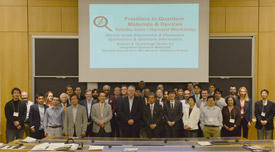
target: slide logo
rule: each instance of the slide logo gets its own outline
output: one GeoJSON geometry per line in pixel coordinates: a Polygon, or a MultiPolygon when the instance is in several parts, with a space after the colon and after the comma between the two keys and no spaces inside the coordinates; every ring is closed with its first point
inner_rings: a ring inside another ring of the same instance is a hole
{"type": "Polygon", "coordinates": [[[104,27],[107,29],[111,32],[112,32],[112,28],[111,30],[107,25],[108,25],[108,19],[104,16],[98,16],[94,18],[93,22],[96,27],[101,27],[99,28],[104,27]]]}

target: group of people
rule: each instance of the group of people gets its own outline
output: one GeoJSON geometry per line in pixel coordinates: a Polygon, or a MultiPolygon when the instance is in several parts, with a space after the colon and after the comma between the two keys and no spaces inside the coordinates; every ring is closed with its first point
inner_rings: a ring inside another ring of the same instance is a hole
{"type": "MultiPolygon", "coordinates": [[[[11,89],[12,99],[5,104],[5,113],[7,120],[6,137],[7,143],[12,141],[16,138],[23,138],[24,134],[39,139],[49,136],[102,137],[128,137],[159,138],[163,137],[167,138],[194,137],[227,137],[242,136],[248,139],[248,130],[251,126],[252,116],[252,100],[249,98],[247,89],[244,86],[238,89],[234,86],[230,86],[230,94],[223,99],[222,94],[223,92],[211,83],[207,89],[202,89],[199,84],[188,83],[187,89],[177,88],[167,91],[162,84],[158,85],[155,91],[148,89],[142,80],[136,89],[134,85],[117,87],[113,88],[113,95],[109,85],[104,85],[101,92],[96,89],[90,90],[86,90],[83,95],[80,87],[67,86],[65,92],[57,96],[53,92],[49,91],[45,94],[37,94],[34,102],[28,100],[28,93],[17,88],[11,89]]],[[[268,100],[269,91],[265,89],[261,91],[261,100],[255,103],[256,130],[257,128],[258,139],[273,139],[273,120],[275,113],[275,105],[272,101],[268,100]]]]}

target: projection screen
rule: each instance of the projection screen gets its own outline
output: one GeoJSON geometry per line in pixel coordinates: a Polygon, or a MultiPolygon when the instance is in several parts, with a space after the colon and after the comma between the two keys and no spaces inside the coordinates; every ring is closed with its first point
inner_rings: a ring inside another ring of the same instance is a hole
{"type": "Polygon", "coordinates": [[[136,82],[142,80],[149,82],[208,82],[209,50],[209,0],[148,0],[141,0],[137,1],[131,0],[79,0],[79,82],[136,82]]]}

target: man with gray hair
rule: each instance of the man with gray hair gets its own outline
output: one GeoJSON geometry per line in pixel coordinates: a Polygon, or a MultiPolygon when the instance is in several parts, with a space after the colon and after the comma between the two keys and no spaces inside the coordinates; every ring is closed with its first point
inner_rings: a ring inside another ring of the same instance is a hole
{"type": "Polygon", "coordinates": [[[93,136],[92,133],[92,116],[91,118],[92,108],[93,104],[97,103],[97,100],[93,99],[92,96],[92,90],[86,90],[85,93],[85,99],[79,102],[79,104],[85,107],[86,108],[87,116],[88,121],[87,126],[86,136],[88,137],[92,137],[93,136]]]}
{"type": "Polygon", "coordinates": [[[103,87],[103,91],[106,95],[105,103],[111,104],[112,100],[111,102],[110,93],[111,87],[108,85],[104,85],[103,87]]]}
{"type": "Polygon", "coordinates": [[[33,101],[27,100],[29,99],[28,92],[26,91],[22,91],[21,95],[22,101],[22,102],[26,104],[27,108],[26,118],[24,124],[25,127],[24,130],[26,136],[30,136],[30,131],[29,122],[28,118],[29,120],[29,113],[31,105],[33,105],[33,101]]]}
{"type": "Polygon", "coordinates": [[[127,91],[128,95],[127,97],[121,99],[123,100],[119,103],[118,111],[117,114],[120,126],[121,131],[120,132],[122,137],[132,137],[134,138],[139,137],[140,126],[141,122],[142,110],[142,102],[140,98],[134,96],[135,94],[135,87],[133,86],[129,86],[127,91]]]}
{"type": "Polygon", "coordinates": [[[70,97],[65,93],[61,93],[60,96],[60,104],[64,111],[66,111],[66,108],[70,106],[68,98],[70,97]]]}

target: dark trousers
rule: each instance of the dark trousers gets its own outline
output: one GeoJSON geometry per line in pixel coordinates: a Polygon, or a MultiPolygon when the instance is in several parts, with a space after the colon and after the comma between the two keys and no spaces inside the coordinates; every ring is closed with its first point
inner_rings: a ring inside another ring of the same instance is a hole
{"type": "Polygon", "coordinates": [[[73,137],[77,137],[76,132],[76,128],[74,124],[74,130],[73,137]]]}
{"type": "Polygon", "coordinates": [[[227,130],[223,127],[221,131],[221,136],[224,137],[236,137],[240,136],[240,128],[238,127],[233,130],[234,131],[229,131],[227,130]]]}
{"type": "Polygon", "coordinates": [[[115,130],[116,134],[115,132],[116,137],[120,137],[120,133],[119,122],[117,117],[115,117],[115,130]]]}
{"type": "Polygon", "coordinates": [[[161,136],[160,132],[161,134],[160,130],[162,130],[158,127],[156,127],[156,128],[152,130],[150,127],[146,127],[146,133],[148,138],[160,138],[161,136]]]}
{"type": "Polygon", "coordinates": [[[185,137],[189,138],[193,138],[198,137],[198,130],[185,130],[185,137]]]}
{"type": "Polygon", "coordinates": [[[114,136],[120,137],[118,135],[120,134],[116,131],[118,127],[117,128],[116,118],[117,117],[113,116],[110,122],[111,122],[111,128],[112,130],[111,137],[116,137],[114,136]]]}
{"type": "Polygon", "coordinates": [[[175,125],[171,127],[167,125],[165,125],[165,133],[167,138],[175,138],[179,137],[179,131],[178,126],[175,125]]]}
{"type": "Polygon", "coordinates": [[[139,136],[139,130],[140,132],[139,124],[135,124],[137,125],[129,126],[131,125],[123,126],[121,128],[121,133],[122,137],[133,138],[138,138],[139,136]]]}
{"type": "Polygon", "coordinates": [[[184,123],[183,125],[182,118],[179,122],[178,131],[178,137],[186,137],[185,134],[184,123]]]}
{"type": "Polygon", "coordinates": [[[45,137],[45,134],[43,129],[41,130],[35,130],[35,132],[33,133],[31,133],[31,137],[38,139],[41,139],[45,137]]]}
{"type": "Polygon", "coordinates": [[[93,135],[92,130],[92,122],[89,121],[91,124],[90,123],[87,127],[86,136],[88,137],[92,137],[93,135]]]}
{"type": "Polygon", "coordinates": [[[111,133],[106,133],[104,129],[105,128],[100,128],[99,132],[94,135],[97,137],[111,137],[111,133]]]}
{"type": "Polygon", "coordinates": [[[241,134],[241,128],[242,130],[243,132],[243,137],[246,138],[248,138],[248,129],[247,124],[248,126],[248,121],[244,118],[242,118],[241,121],[241,127],[239,130],[240,132],[239,134],[241,134]]]}
{"type": "Polygon", "coordinates": [[[22,139],[24,136],[24,128],[19,129],[21,130],[13,129],[12,129],[8,127],[6,129],[6,142],[8,143],[14,140],[14,138],[18,139],[22,139]]]}

